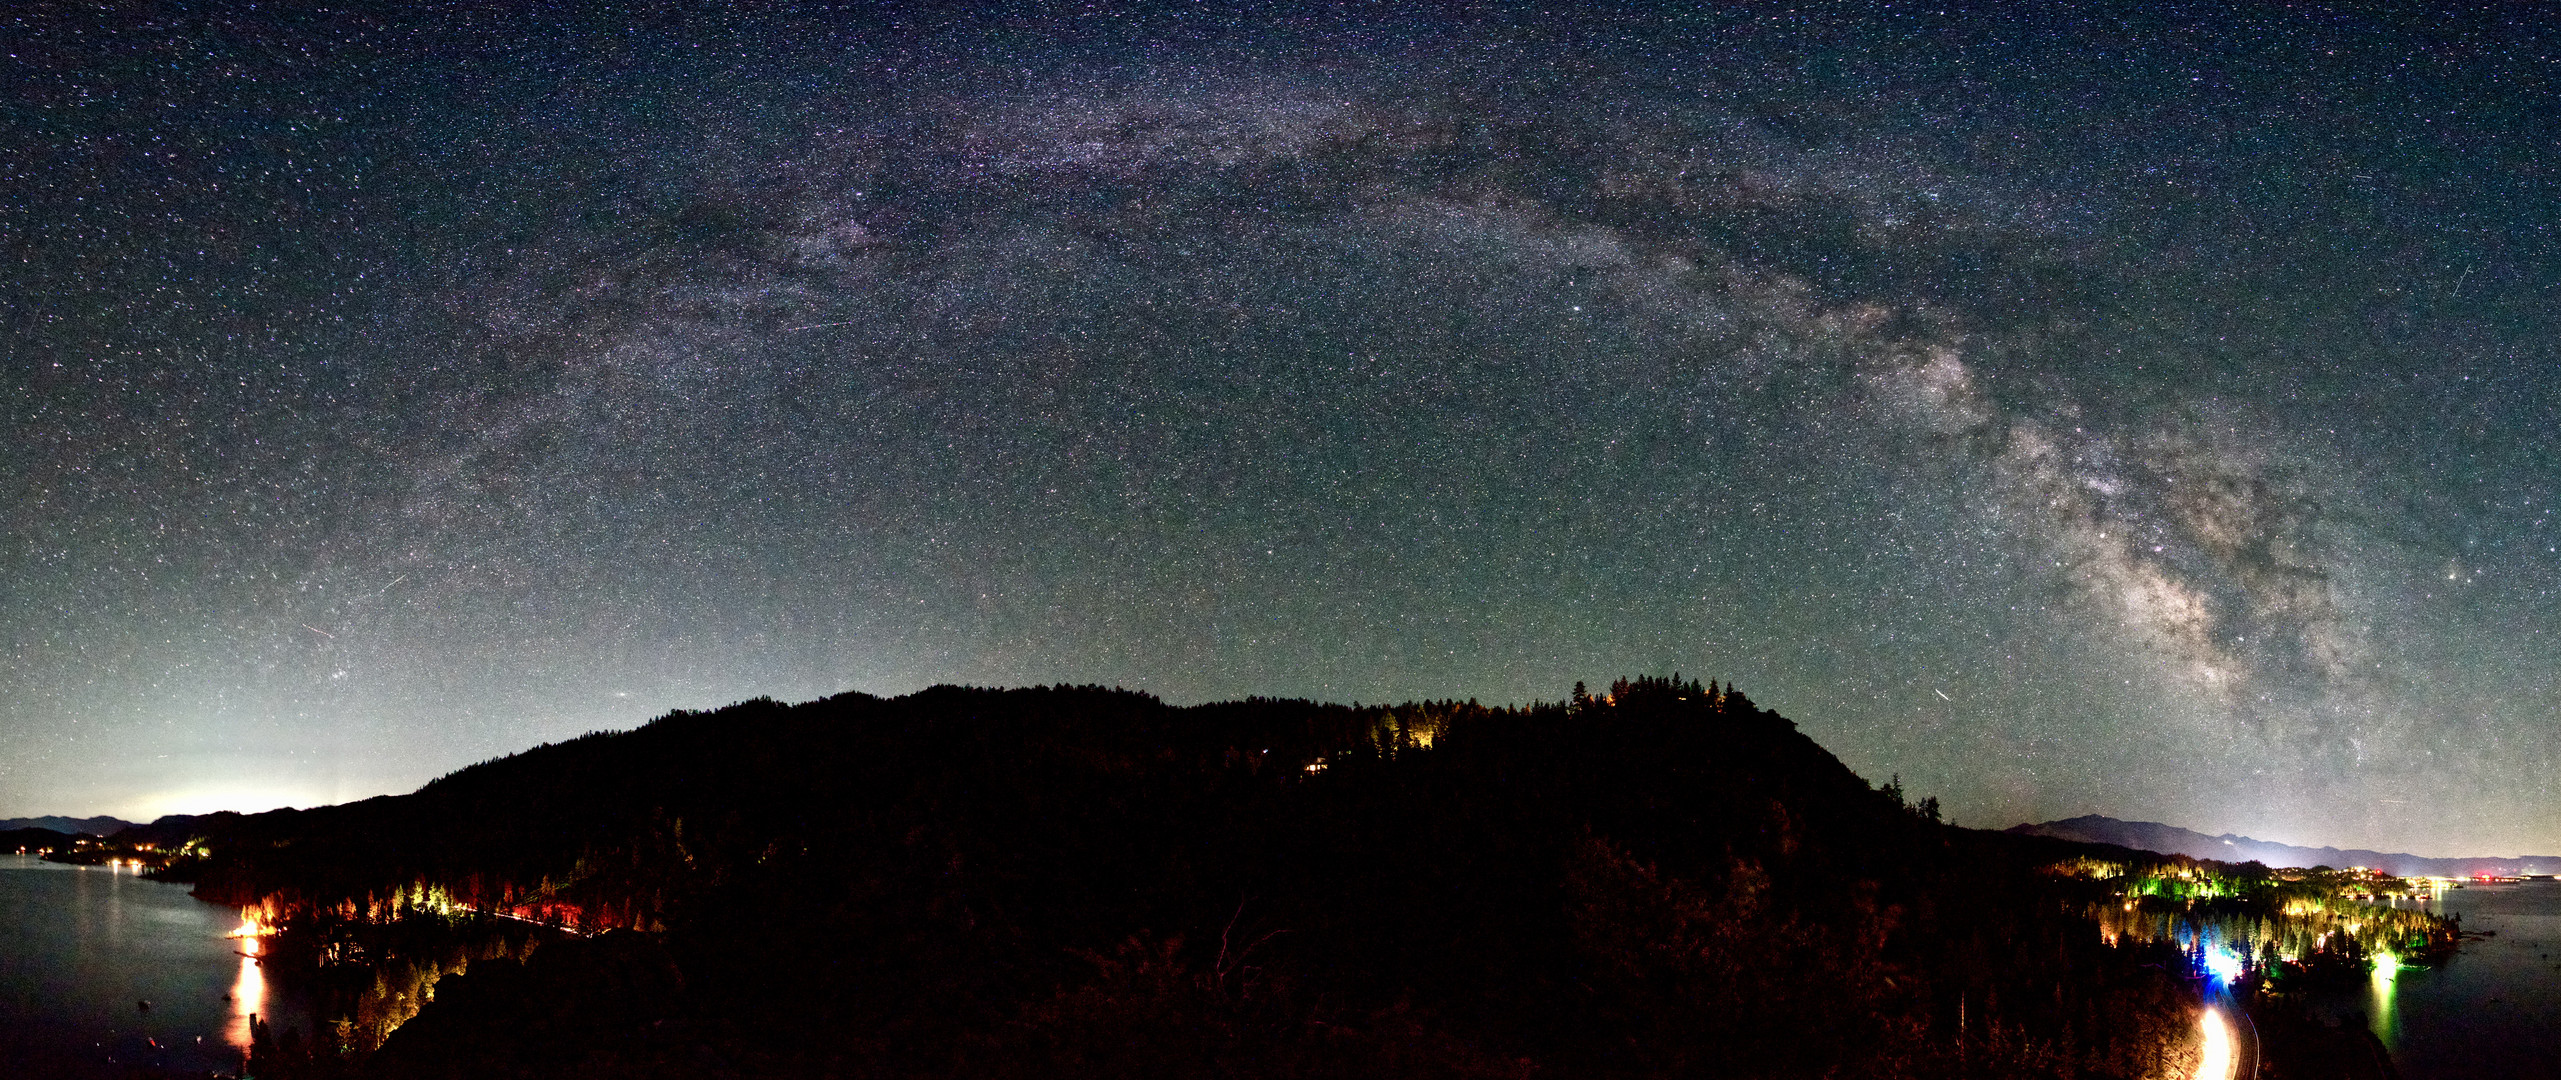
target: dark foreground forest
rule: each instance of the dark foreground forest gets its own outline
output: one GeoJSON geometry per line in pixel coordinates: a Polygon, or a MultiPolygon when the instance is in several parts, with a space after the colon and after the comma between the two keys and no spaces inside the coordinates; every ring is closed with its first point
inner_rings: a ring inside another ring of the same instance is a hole
{"type": "Polygon", "coordinates": [[[548,746],[460,771],[409,795],[309,811],[193,819],[176,872],[277,932],[264,943],[271,978],[305,984],[323,1003],[318,1030],[263,1030],[252,1071],[260,1077],[1942,1077],[2184,1077],[2195,1061],[2197,985],[2175,944],[2102,941],[2090,881],[2048,871],[2081,845],[1948,827],[1892,785],[1870,786],[1782,718],[1733,693],[1673,677],[1519,710],[1448,701],[1366,709],[1267,699],[1179,708],[1115,689],[936,689],[889,701],[856,693],[791,707],[763,700],[548,746]]]}

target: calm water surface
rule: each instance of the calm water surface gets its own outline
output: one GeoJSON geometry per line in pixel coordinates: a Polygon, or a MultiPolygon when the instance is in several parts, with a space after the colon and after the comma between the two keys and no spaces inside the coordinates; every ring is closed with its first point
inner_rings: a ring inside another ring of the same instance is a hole
{"type": "Polygon", "coordinates": [[[2390,1050],[2404,1080],[2449,1080],[2477,1078],[2561,1078],[2561,882],[2466,886],[2426,905],[2429,910],[2460,915],[2467,931],[2495,931],[2496,937],[2466,943],[2455,958],[2437,969],[2379,973],[2365,991],[2326,1003],[2334,1015],[2363,1017],[2390,1050]]]}
{"type": "MultiPolygon", "coordinates": [[[[183,1076],[234,1075],[246,1054],[251,1014],[298,1029],[308,1025],[307,1009],[269,986],[262,967],[228,934],[238,923],[236,911],[191,898],[186,886],[140,880],[129,871],[59,866],[28,856],[0,855],[0,1058],[17,1076],[128,1077],[137,1066],[183,1076]]],[[[2465,929],[2497,935],[2470,943],[2442,968],[2379,974],[2367,989],[2327,1001],[2327,1012],[2368,1022],[2389,1049],[2406,1080],[2497,1077],[2561,1079],[2561,882],[2466,887],[2429,904],[2431,910],[2462,915],[2465,929]]]]}
{"type": "Polygon", "coordinates": [[[268,987],[264,971],[226,934],[238,925],[237,911],[191,898],[187,886],[141,880],[129,870],[63,867],[30,856],[0,855],[0,1058],[11,1075],[59,1077],[128,1076],[143,1069],[179,1076],[234,1075],[243,1061],[253,1012],[301,1026],[307,1020],[268,987]]]}

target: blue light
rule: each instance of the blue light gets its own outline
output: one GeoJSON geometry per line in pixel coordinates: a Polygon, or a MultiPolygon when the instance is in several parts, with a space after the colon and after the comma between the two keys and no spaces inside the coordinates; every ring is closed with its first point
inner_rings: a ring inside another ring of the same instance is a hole
{"type": "Polygon", "coordinates": [[[2226,946],[2218,944],[2204,951],[2204,966],[2217,982],[2228,983],[2241,974],[2244,968],[2244,960],[2226,946]]]}

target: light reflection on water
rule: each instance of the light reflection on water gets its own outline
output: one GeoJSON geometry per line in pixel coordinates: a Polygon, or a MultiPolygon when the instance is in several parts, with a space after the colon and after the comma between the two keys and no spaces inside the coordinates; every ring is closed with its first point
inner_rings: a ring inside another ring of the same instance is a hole
{"type": "Polygon", "coordinates": [[[2466,941],[2454,958],[2436,968],[2379,969],[2367,986],[2319,1000],[2321,1011],[2344,1022],[2365,1024],[2387,1048],[2404,1080],[2468,1080],[2475,1077],[2561,1078],[2561,962],[2561,882],[2530,882],[2511,884],[2470,884],[2426,902],[2397,905],[2462,916],[2466,931],[2493,931],[2495,936],[2466,941]]]}
{"type": "Polygon", "coordinates": [[[195,900],[185,886],[139,879],[131,867],[72,868],[26,856],[0,855],[0,1076],[76,1080],[155,1074],[198,1076],[237,1073],[248,1038],[248,1013],[299,1028],[307,1023],[299,1009],[225,933],[239,920],[237,910],[195,900]]]}
{"type": "Polygon", "coordinates": [[[231,1004],[230,1017],[225,1026],[224,1040],[245,1056],[253,1049],[257,1019],[268,1010],[268,996],[264,972],[264,951],[259,928],[244,913],[240,926],[228,935],[240,955],[237,975],[228,999],[231,1004]]]}
{"type": "Polygon", "coordinates": [[[244,1055],[249,1052],[253,1044],[254,1020],[266,1010],[266,987],[261,963],[256,957],[244,953],[240,958],[238,973],[231,991],[232,1004],[231,1015],[225,1026],[224,1041],[244,1055]]]}
{"type": "Polygon", "coordinates": [[[2398,959],[2387,952],[2376,956],[2369,987],[2372,1002],[2371,1027],[2388,1049],[2395,1044],[2397,1032],[2397,1013],[2395,1008],[2399,967],[2398,959]]]}
{"type": "Polygon", "coordinates": [[[2561,882],[2473,883],[2423,899],[2387,899],[2377,902],[2383,910],[2460,916],[2464,930],[2496,934],[2467,940],[2453,958],[2434,968],[2406,967],[2390,945],[2414,932],[2402,915],[2359,909],[2289,911],[2292,927],[2245,918],[2201,917],[2124,902],[2098,905],[2093,911],[2104,941],[2168,941],[2196,955],[2223,986],[2244,955],[2273,942],[2280,957],[2296,957],[2342,934],[2358,934],[2375,959],[2373,975],[2357,984],[2313,991],[2309,1003],[2330,1022],[2369,1028],[2392,1056],[2404,1080],[2469,1080],[2476,1077],[2561,1079],[2561,882]]]}

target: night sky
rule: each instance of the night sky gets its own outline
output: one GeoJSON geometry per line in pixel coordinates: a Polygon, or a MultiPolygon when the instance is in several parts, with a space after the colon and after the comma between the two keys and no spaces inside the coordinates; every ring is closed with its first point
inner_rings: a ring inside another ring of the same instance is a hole
{"type": "Polygon", "coordinates": [[[2293,842],[2457,854],[2561,852],[2561,522],[2560,39],[2526,9],[2398,22],[2307,8],[2041,11],[2039,22],[1905,5],[1559,17],[1521,11],[1021,14],[904,20],[889,9],[575,15],[474,7],[282,14],[242,5],[46,6],[0,23],[0,427],[1,815],[257,810],[398,792],[473,761],[687,707],[960,684],[1117,683],[1183,704],[1251,695],[1524,702],[1642,672],[1734,680],[1859,769],[1987,827],[2094,812],[2293,842]]]}

